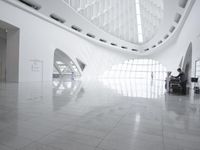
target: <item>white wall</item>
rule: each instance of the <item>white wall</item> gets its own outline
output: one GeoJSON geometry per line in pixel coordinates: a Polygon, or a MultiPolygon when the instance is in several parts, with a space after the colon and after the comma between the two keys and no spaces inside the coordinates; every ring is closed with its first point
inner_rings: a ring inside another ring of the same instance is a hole
{"type": "MultiPolygon", "coordinates": [[[[109,49],[96,45],[91,42],[81,38],[73,33],[69,32],[41,19],[11,5],[0,0],[0,19],[13,25],[18,27],[20,29],[19,52],[19,75],[18,82],[37,81],[41,81],[42,79],[45,81],[52,81],[53,64],[53,60],[54,50],[58,48],[59,49],[64,51],[76,63],[76,57],[85,63],[87,66],[83,73],[83,77],[91,77],[95,76],[105,70],[113,64],[117,64],[129,58],[134,58],[134,55],[126,54],[113,49],[109,49]],[[31,69],[38,65],[33,62],[43,62],[43,67],[37,70],[31,69]],[[42,75],[42,78],[39,77],[42,75]]],[[[181,59],[185,54],[190,42],[192,42],[193,46],[193,64],[196,59],[200,58],[200,16],[198,15],[200,7],[200,1],[196,1],[178,39],[172,43],[167,47],[163,47],[151,55],[142,57],[140,58],[149,58],[157,60],[167,67],[167,69],[175,72],[179,64],[181,59]]],[[[194,72],[194,64],[192,70],[194,72]]]]}
{"type": "Polygon", "coordinates": [[[164,49],[160,49],[155,53],[148,57],[155,59],[159,61],[164,65],[166,66],[169,71],[173,71],[174,74],[176,74],[176,70],[179,65],[180,62],[182,57],[184,58],[188,47],[191,41],[192,43],[193,50],[192,53],[192,64],[193,62],[192,69],[192,76],[195,69],[194,67],[194,63],[196,59],[200,59],[200,16],[197,14],[199,14],[200,6],[200,1],[198,0],[197,0],[194,5],[185,23],[177,40],[169,46],[164,49]]]}
{"type": "Polygon", "coordinates": [[[39,78],[39,74],[43,76],[44,81],[52,81],[53,65],[53,60],[54,50],[58,48],[59,49],[64,51],[67,55],[71,57],[74,62],[76,62],[75,58],[77,57],[87,65],[87,66],[82,75],[86,77],[91,77],[97,75],[106,68],[114,63],[119,63],[125,59],[126,59],[125,54],[119,53],[118,51],[110,50],[104,48],[93,44],[86,40],[81,38],[76,35],[69,32],[45,21],[6,3],[0,0],[0,19],[19,28],[20,30],[20,36],[19,45],[20,49],[19,54],[19,82],[36,81],[41,81],[41,78],[39,78]],[[43,67],[37,70],[33,69],[35,67],[36,69],[38,64],[33,63],[36,62],[43,62],[43,67]]]}

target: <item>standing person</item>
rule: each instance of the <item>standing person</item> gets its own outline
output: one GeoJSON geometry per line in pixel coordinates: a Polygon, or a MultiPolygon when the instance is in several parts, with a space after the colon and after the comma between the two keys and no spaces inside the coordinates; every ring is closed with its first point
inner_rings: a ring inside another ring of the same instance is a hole
{"type": "Polygon", "coordinates": [[[74,80],[74,75],[75,75],[73,71],[71,73],[71,80],[74,80]]]}
{"type": "Polygon", "coordinates": [[[151,78],[153,81],[153,72],[151,72],[151,78]]]}
{"type": "Polygon", "coordinates": [[[180,69],[182,68],[178,68],[177,71],[179,72],[178,76],[176,76],[174,77],[180,80],[180,84],[182,88],[182,94],[185,95],[186,93],[186,87],[187,81],[185,73],[180,69]]]}

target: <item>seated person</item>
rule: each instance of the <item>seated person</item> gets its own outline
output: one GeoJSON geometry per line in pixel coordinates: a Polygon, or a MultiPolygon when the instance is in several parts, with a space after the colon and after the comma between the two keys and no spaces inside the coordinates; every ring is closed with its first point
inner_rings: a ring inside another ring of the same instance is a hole
{"type": "Polygon", "coordinates": [[[168,93],[169,91],[170,93],[170,81],[172,77],[171,74],[171,72],[167,72],[167,76],[165,82],[166,80],[165,87],[168,93]]]}
{"type": "Polygon", "coordinates": [[[180,69],[182,68],[178,68],[177,71],[179,72],[178,76],[173,77],[180,80],[179,81],[179,82],[182,88],[182,94],[185,95],[186,93],[186,87],[187,81],[185,73],[180,69]]]}

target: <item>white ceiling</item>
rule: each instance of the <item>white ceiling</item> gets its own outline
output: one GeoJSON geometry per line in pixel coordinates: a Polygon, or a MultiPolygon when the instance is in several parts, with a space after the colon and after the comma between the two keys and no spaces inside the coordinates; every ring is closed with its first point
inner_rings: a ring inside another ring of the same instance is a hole
{"type": "Polygon", "coordinates": [[[164,5],[163,0],[64,0],[67,4],[71,6],[74,10],[100,28],[109,33],[123,40],[136,44],[140,43],[144,43],[150,40],[157,32],[163,18],[164,14],[164,5]],[[140,32],[142,37],[141,41],[139,41],[139,36],[140,32]],[[137,25],[141,23],[141,28],[137,25]],[[135,4],[138,3],[138,5],[135,4]]]}
{"type": "Polygon", "coordinates": [[[176,41],[180,32],[195,1],[196,0],[4,0],[4,1],[28,12],[60,27],[98,44],[103,46],[107,46],[111,48],[140,55],[145,54],[147,55],[157,49],[167,45],[172,42],[176,41]],[[138,13],[136,5],[139,3],[139,13],[140,19],[137,18],[138,13]],[[142,34],[143,41],[139,41],[139,34],[142,34]],[[20,1],[33,5],[33,7],[28,6],[20,1]],[[140,21],[141,18],[141,29],[139,29],[140,21]],[[73,27],[77,27],[74,31],[73,27]]]}

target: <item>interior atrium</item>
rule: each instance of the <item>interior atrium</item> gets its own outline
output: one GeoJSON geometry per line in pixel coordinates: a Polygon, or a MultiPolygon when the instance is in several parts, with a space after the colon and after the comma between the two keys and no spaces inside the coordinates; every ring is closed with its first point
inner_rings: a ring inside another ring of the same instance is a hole
{"type": "Polygon", "coordinates": [[[0,150],[200,150],[200,15],[200,0],[0,0],[0,150]]]}

